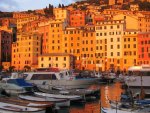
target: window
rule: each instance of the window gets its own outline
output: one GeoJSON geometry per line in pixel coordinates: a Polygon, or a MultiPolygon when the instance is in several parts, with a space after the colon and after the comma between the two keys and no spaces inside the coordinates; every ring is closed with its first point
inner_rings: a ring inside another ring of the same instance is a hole
{"type": "Polygon", "coordinates": [[[111,42],[113,42],[113,38],[111,38],[111,42]]]}
{"type": "Polygon", "coordinates": [[[56,57],[56,61],[58,61],[58,57],[56,57]]]}
{"type": "Polygon", "coordinates": [[[117,56],[120,56],[120,52],[117,52],[117,56]]]}
{"type": "Polygon", "coordinates": [[[64,61],[66,61],[66,57],[64,57],[64,61]]]}
{"type": "Polygon", "coordinates": [[[117,42],[120,42],[120,38],[117,38],[117,42]]]}
{"type": "Polygon", "coordinates": [[[120,45],[117,45],[117,49],[120,49],[120,45]]]}
{"type": "Polygon", "coordinates": [[[113,52],[111,52],[111,56],[113,56],[113,52]]]}
{"type": "Polygon", "coordinates": [[[110,48],[113,49],[113,45],[112,44],[110,48]]]}
{"type": "Polygon", "coordinates": [[[127,62],[126,58],[124,61],[124,64],[128,63],[127,62]]]}

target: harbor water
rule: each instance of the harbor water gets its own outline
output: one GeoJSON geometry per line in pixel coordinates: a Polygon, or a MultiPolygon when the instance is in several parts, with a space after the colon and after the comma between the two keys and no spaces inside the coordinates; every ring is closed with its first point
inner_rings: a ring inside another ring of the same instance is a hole
{"type": "Polygon", "coordinates": [[[59,113],[100,113],[100,106],[102,105],[104,107],[110,107],[109,103],[109,99],[110,100],[118,101],[120,98],[120,96],[123,91],[123,89],[121,87],[122,84],[118,82],[113,84],[109,84],[103,85],[104,84],[97,85],[93,85],[90,87],[96,87],[100,88],[101,92],[100,90],[101,94],[100,99],[95,100],[90,102],[86,102],[85,104],[81,103],[76,104],[72,106],[69,108],[60,109],[58,112],[59,113]],[[101,98],[101,103],[100,101],[101,98]]]}

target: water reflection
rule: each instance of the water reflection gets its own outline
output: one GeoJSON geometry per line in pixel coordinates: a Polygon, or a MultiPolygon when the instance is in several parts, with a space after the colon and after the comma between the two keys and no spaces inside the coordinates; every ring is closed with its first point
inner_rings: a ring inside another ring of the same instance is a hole
{"type": "MultiPolygon", "coordinates": [[[[120,96],[123,91],[121,88],[121,84],[119,83],[114,83],[116,84],[106,85],[99,85],[95,87],[99,87],[101,91],[101,105],[104,107],[109,107],[109,99],[112,100],[119,100],[120,98],[120,96]]],[[[75,106],[70,108],[70,113],[100,113],[100,101],[98,100],[95,102],[87,103],[82,107],[75,107],[75,106]]]]}

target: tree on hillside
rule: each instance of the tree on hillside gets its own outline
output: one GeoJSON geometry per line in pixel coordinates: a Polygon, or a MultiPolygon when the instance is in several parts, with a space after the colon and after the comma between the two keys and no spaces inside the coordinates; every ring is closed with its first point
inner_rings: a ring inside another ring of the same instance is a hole
{"type": "Polygon", "coordinates": [[[62,7],[60,3],[58,6],[58,8],[61,8],[62,7]]]}

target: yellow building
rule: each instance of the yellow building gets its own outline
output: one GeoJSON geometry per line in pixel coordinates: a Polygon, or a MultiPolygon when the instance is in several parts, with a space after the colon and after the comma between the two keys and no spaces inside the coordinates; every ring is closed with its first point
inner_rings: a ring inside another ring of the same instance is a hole
{"type": "Polygon", "coordinates": [[[138,35],[138,31],[131,30],[128,30],[124,31],[124,33],[122,42],[124,43],[122,43],[123,47],[123,57],[124,55],[123,60],[123,71],[124,69],[126,70],[131,66],[137,65],[138,61],[137,62],[138,56],[138,52],[137,54],[138,50],[138,37],[137,39],[138,35]]]}
{"type": "Polygon", "coordinates": [[[74,64],[74,56],[70,54],[64,53],[51,53],[49,54],[44,54],[39,56],[38,59],[38,68],[47,68],[51,67],[63,69],[73,69],[74,67],[73,68],[74,64]]]}
{"type": "Polygon", "coordinates": [[[126,24],[126,29],[131,29],[138,30],[138,16],[134,15],[120,14],[116,15],[113,17],[113,20],[125,20],[126,24]]]}
{"type": "Polygon", "coordinates": [[[11,65],[14,66],[15,66],[15,70],[23,70],[26,65],[31,67],[32,68],[37,67],[38,63],[38,57],[41,53],[41,41],[42,35],[38,33],[19,33],[21,34],[17,34],[17,41],[12,44],[12,61],[11,65]]]}
{"type": "Polygon", "coordinates": [[[67,9],[61,8],[54,8],[53,10],[55,18],[56,19],[66,20],[67,22],[68,24],[69,22],[69,17],[70,19],[69,15],[69,11],[67,9]]]}
{"type": "Polygon", "coordinates": [[[99,70],[105,71],[106,70],[113,69],[117,70],[118,69],[122,69],[123,65],[123,58],[122,47],[123,49],[122,42],[123,33],[125,26],[125,21],[123,20],[116,20],[112,21],[109,21],[97,22],[95,27],[96,33],[96,69],[99,70]]]}

